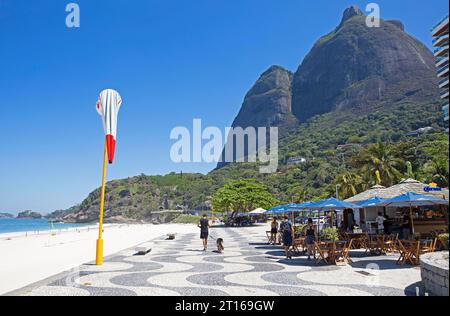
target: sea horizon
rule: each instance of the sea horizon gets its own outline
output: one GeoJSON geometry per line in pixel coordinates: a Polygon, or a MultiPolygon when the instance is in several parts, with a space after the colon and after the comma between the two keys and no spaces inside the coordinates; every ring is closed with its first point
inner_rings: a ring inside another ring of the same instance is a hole
{"type": "Polygon", "coordinates": [[[46,231],[67,229],[79,227],[84,227],[88,224],[79,224],[57,223],[53,223],[46,219],[28,219],[8,218],[0,219],[0,234],[12,233],[27,232],[35,232],[46,231]]]}

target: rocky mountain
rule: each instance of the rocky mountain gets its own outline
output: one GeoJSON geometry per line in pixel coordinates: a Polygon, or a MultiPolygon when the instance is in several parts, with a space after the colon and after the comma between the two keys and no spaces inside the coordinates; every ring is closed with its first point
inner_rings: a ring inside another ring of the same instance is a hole
{"type": "Polygon", "coordinates": [[[250,127],[263,127],[278,126],[280,130],[280,135],[285,136],[288,131],[298,126],[298,122],[292,114],[291,101],[292,98],[291,89],[293,74],[289,71],[279,66],[273,66],[263,73],[254,85],[249,91],[245,97],[243,104],[239,113],[233,122],[232,127],[240,127],[245,128],[250,127]]]}
{"type": "Polygon", "coordinates": [[[304,122],[316,115],[334,111],[341,111],[350,110],[357,113],[366,114],[397,103],[407,101],[422,103],[438,97],[437,81],[433,55],[423,44],[405,32],[403,24],[399,21],[381,21],[380,27],[367,27],[366,22],[366,17],[358,7],[353,6],[345,10],[341,23],[335,30],[319,39],[315,44],[294,75],[292,90],[292,111],[299,120],[304,122]]]}
{"type": "MultiPolygon", "coordinates": [[[[283,138],[292,130],[298,127],[299,122],[292,113],[291,103],[292,97],[291,89],[293,76],[291,72],[279,66],[272,66],[262,74],[255,84],[247,93],[239,113],[232,124],[233,129],[239,127],[245,129],[248,127],[265,127],[267,128],[275,126],[279,127],[279,137],[283,138]]],[[[219,168],[225,166],[225,162],[218,163],[219,168]]],[[[224,162],[225,151],[222,155],[224,162]]],[[[249,151],[245,151],[246,157],[249,151]]]]}
{"type": "Polygon", "coordinates": [[[40,214],[40,213],[29,210],[25,210],[27,211],[20,212],[18,213],[17,218],[18,219],[40,219],[44,217],[40,214]]]}
{"type": "MultiPolygon", "coordinates": [[[[405,32],[402,22],[380,20],[380,27],[367,27],[366,17],[357,6],[351,6],[344,11],[341,22],[335,30],[319,39],[314,45],[294,74],[279,66],[272,66],[263,74],[247,94],[240,111],[233,123],[232,127],[267,126],[278,127],[280,139],[291,134],[298,128],[300,122],[305,122],[317,115],[333,112],[343,112],[347,115],[337,115],[344,120],[382,111],[406,103],[412,103],[418,106],[438,100],[439,95],[433,55],[427,47],[405,32]]],[[[219,162],[217,168],[223,168],[227,163],[219,162]]],[[[243,150],[247,157],[248,147],[243,150]]],[[[336,124],[328,126],[332,129],[336,124]]]]}

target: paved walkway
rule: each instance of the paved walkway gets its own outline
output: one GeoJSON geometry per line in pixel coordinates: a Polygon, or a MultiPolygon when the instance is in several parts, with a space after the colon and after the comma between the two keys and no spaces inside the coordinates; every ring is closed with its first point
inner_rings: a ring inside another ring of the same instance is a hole
{"type": "Polygon", "coordinates": [[[21,295],[122,295],[231,296],[309,296],[338,295],[367,296],[372,295],[393,296],[414,295],[416,283],[420,281],[420,268],[408,266],[399,267],[395,263],[398,256],[365,257],[362,252],[352,252],[355,263],[343,267],[318,265],[302,256],[295,257],[291,260],[285,260],[280,247],[267,245],[264,226],[247,228],[213,228],[212,238],[222,237],[225,241],[225,254],[214,253],[213,245],[207,252],[200,251],[201,243],[197,234],[180,234],[173,242],[160,237],[148,243],[154,246],[152,252],[144,256],[135,255],[134,249],[126,250],[106,259],[104,265],[100,267],[90,264],[84,265],[75,271],[65,273],[43,283],[21,290],[21,295]]]}

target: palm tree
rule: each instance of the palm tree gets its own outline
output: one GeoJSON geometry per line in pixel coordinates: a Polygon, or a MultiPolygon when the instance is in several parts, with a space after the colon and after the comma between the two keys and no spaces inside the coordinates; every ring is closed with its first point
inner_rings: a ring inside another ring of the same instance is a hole
{"type": "Polygon", "coordinates": [[[388,187],[391,186],[401,179],[402,175],[401,169],[403,169],[405,164],[404,161],[396,156],[392,147],[388,144],[380,142],[379,143],[370,145],[361,151],[360,155],[355,157],[353,160],[354,165],[358,168],[371,180],[371,184],[375,184],[374,178],[377,170],[380,174],[381,180],[381,184],[388,187]]]}
{"type": "Polygon", "coordinates": [[[357,194],[361,191],[362,187],[362,178],[357,174],[350,172],[346,171],[335,178],[334,185],[338,186],[339,194],[339,198],[344,199],[348,198],[357,194]]]}
{"type": "Polygon", "coordinates": [[[448,160],[442,158],[436,157],[425,164],[422,171],[426,179],[425,181],[430,181],[436,182],[439,186],[444,187],[448,187],[449,183],[449,167],[448,160]]]}
{"type": "Polygon", "coordinates": [[[411,162],[409,161],[407,161],[406,164],[406,169],[407,167],[406,171],[407,170],[405,175],[409,178],[413,178],[414,180],[415,176],[415,175],[413,171],[413,166],[411,162]]]}
{"type": "Polygon", "coordinates": [[[308,189],[300,185],[294,185],[296,186],[292,187],[288,190],[288,194],[289,194],[293,203],[302,203],[306,201],[310,198],[310,193],[309,195],[308,189]]]}

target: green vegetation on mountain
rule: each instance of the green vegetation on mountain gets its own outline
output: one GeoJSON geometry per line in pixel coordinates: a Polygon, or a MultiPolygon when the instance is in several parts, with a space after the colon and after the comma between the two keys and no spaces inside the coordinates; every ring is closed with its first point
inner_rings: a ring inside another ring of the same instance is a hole
{"type": "MultiPolygon", "coordinates": [[[[114,218],[118,216],[134,220],[145,220],[150,218],[152,213],[162,209],[174,209],[178,208],[204,210],[209,209],[214,195],[223,186],[235,180],[249,179],[265,186],[270,194],[281,203],[297,202],[334,196],[337,183],[340,198],[346,198],[377,183],[374,171],[379,170],[384,185],[398,182],[402,178],[411,177],[407,162],[411,164],[413,175],[416,179],[426,183],[435,182],[444,188],[449,186],[449,136],[439,131],[417,137],[406,137],[408,132],[417,128],[429,125],[439,128],[440,114],[433,105],[417,107],[410,106],[401,106],[395,111],[380,112],[361,117],[353,117],[349,112],[345,121],[337,115],[321,115],[304,124],[292,135],[282,140],[280,146],[280,164],[278,172],[271,174],[260,174],[258,165],[253,163],[231,164],[223,168],[215,170],[206,175],[173,173],[163,176],[148,176],[144,175],[108,182],[106,188],[106,218],[114,218]],[[306,161],[293,166],[286,165],[287,158],[299,155],[305,157],[306,161]]],[[[88,222],[94,221],[98,218],[99,198],[99,190],[95,190],[81,204],[64,213],[58,212],[55,217],[62,217],[65,221],[88,222]]]]}
{"type": "Polygon", "coordinates": [[[18,219],[41,219],[42,217],[42,215],[40,213],[29,210],[26,210],[28,211],[19,212],[17,216],[18,219]]]}

